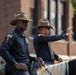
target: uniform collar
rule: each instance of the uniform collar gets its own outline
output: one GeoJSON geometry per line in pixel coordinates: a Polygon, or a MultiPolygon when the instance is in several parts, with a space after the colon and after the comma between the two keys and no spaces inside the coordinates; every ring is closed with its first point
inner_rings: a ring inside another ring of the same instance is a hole
{"type": "Polygon", "coordinates": [[[20,36],[26,37],[25,36],[25,34],[24,33],[20,33],[22,32],[17,28],[16,27],[14,31],[20,36]]]}
{"type": "Polygon", "coordinates": [[[40,33],[40,35],[45,36],[46,36],[46,35],[40,32],[38,32],[38,36],[40,33]]]}
{"type": "MultiPolygon", "coordinates": [[[[38,34],[42,34],[41,32],[38,32],[38,34]]],[[[45,34],[43,34],[43,35],[44,35],[45,34]]]]}

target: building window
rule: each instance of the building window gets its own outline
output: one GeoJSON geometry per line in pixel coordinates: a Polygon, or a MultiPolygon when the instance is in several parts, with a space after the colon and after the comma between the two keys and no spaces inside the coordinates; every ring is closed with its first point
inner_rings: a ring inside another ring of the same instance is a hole
{"type": "Polygon", "coordinates": [[[35,16],[35,12],[34,8],[31,8],[30,11],[32,20],[34,21],[31,22],[30,29],[30,36],[32,36],[32,37],[37,34],[37,26],[35,17],[36,15],[35,16]]]}
{"type": "Polygon", "coordinates": [[[56,8],[54,7],[56,7],[56,3],[55,0],[48,0],[49,2],[47,3],[51,3],[49,5],[49,9],[47,10],[51,10],[49,12],[48,18],[50,16],[49,20],[51,25],[52,26],[55,30],[52,30],[51,28],[50,32],[50,35],[55,35],[55,31],[57,29],[55,29],[56,27],[55,26],[55,22],[56,14],[55,16],[56,12],[56,8]]]}
{"type": "Polygon", "coordinates": [[[61,14],[59,14],[58,19],[58,34],[62,34],[63,32],[62,27],[62,23],[61,14]]]}
{"type": "Polygon", "coordinates": [[[51,26],[56,30],[54,31],[51,30],[51,35],[58,34],[62,34],[63,32],[62,26],[62,22],[63,10],[63,3],[61,3],[61,2],[56,0],[52,0],[51,3],[51,7],[50,5],[51,11],[50,10],[51,14],[51,19],[50,17],[51,26]]]}
{"type": "Polygon", "coordinates": [[[55,13],[51,13],[51,25],[54,29],[53,31],[51,28],[50,32],[51,34],[49,35],[55,35],[55,29],[56,31],[55,26],[55,13]]]}
{"type": "Polygon", "coordinates": [[[59,9],[60,7],[59,11],[58,22],[59,20],[58,32],[58,34],[60,34],[64,33],[63,24],[65,26],[63,23],[64,19],[63,21],[64,11],[63,12],[64,8],[63,10],[64,6],[63,8],[64,5],[60,0],[59,5],[59,9]]]}

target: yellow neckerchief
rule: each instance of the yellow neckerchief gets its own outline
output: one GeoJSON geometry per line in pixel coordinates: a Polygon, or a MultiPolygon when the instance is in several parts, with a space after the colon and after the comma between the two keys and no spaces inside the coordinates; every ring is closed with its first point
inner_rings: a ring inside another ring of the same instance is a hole
{"type": "Polygon", "coordinates": [[[41,68],[40,75],[44,75],[45,67],[43,65],[41,68]]]}
{"type": "Polygon", "coordinates": [[[38,36],[47,36],[44,34],[40,34],[42,33],[38,34],[38,36]]]}

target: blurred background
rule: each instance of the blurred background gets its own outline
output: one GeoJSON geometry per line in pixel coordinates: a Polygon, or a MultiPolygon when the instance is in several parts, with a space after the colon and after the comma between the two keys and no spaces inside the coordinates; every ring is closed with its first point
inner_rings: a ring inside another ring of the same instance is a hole
{"type": "Polygon", "coordinates": [[[28,17],[33,19],[33,22],[29,23],[28,29],[27,32],[25,32],[27,35],[27,39],[28,37],[29,43],[30,53],[36,53],[34,52],[33,43],[33,38],[37,32],[37,28],[36,27],[38,24],[39,19],[43,18],[47,18],[49,20],[50,24],[50,25],[54,27],[55,31],[51,30],[50,31],[50,35],[56,35],[65,33],[68,26],[72,26],[73,28],[72,33],[71,31],[69,37],[65,40],[55,41],[57,42],[52,42],[52,48],[57,54],[62,55],[72,56],[76,56],[76,24],[75,26],[76,22],[76,0],[0,0],[0,44],[1,44],[5,36],[6,35],[14,29],[14,27],[10,25],[10,21],[14,18],[13,15],[18,12],[26,12],[28,16],[28,17]]]}

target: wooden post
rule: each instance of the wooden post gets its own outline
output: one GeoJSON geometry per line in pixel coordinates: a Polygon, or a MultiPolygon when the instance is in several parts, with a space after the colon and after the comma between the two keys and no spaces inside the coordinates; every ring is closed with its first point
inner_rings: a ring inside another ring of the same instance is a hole
{"type": "MultiPolygon", "coordinates": [[[[72,26],[72,23],[73,13],[72,10],[73,12],[72,7],[72,3],[71,5],[70,0],[68,0],[67,3],[67,27],[70,26],[72,26]]],[[[70,56],[71,47],[72,43],[72,31],[70,31],[70,34],[68,38],[67,49],[67,55],[70,56]]]]}

